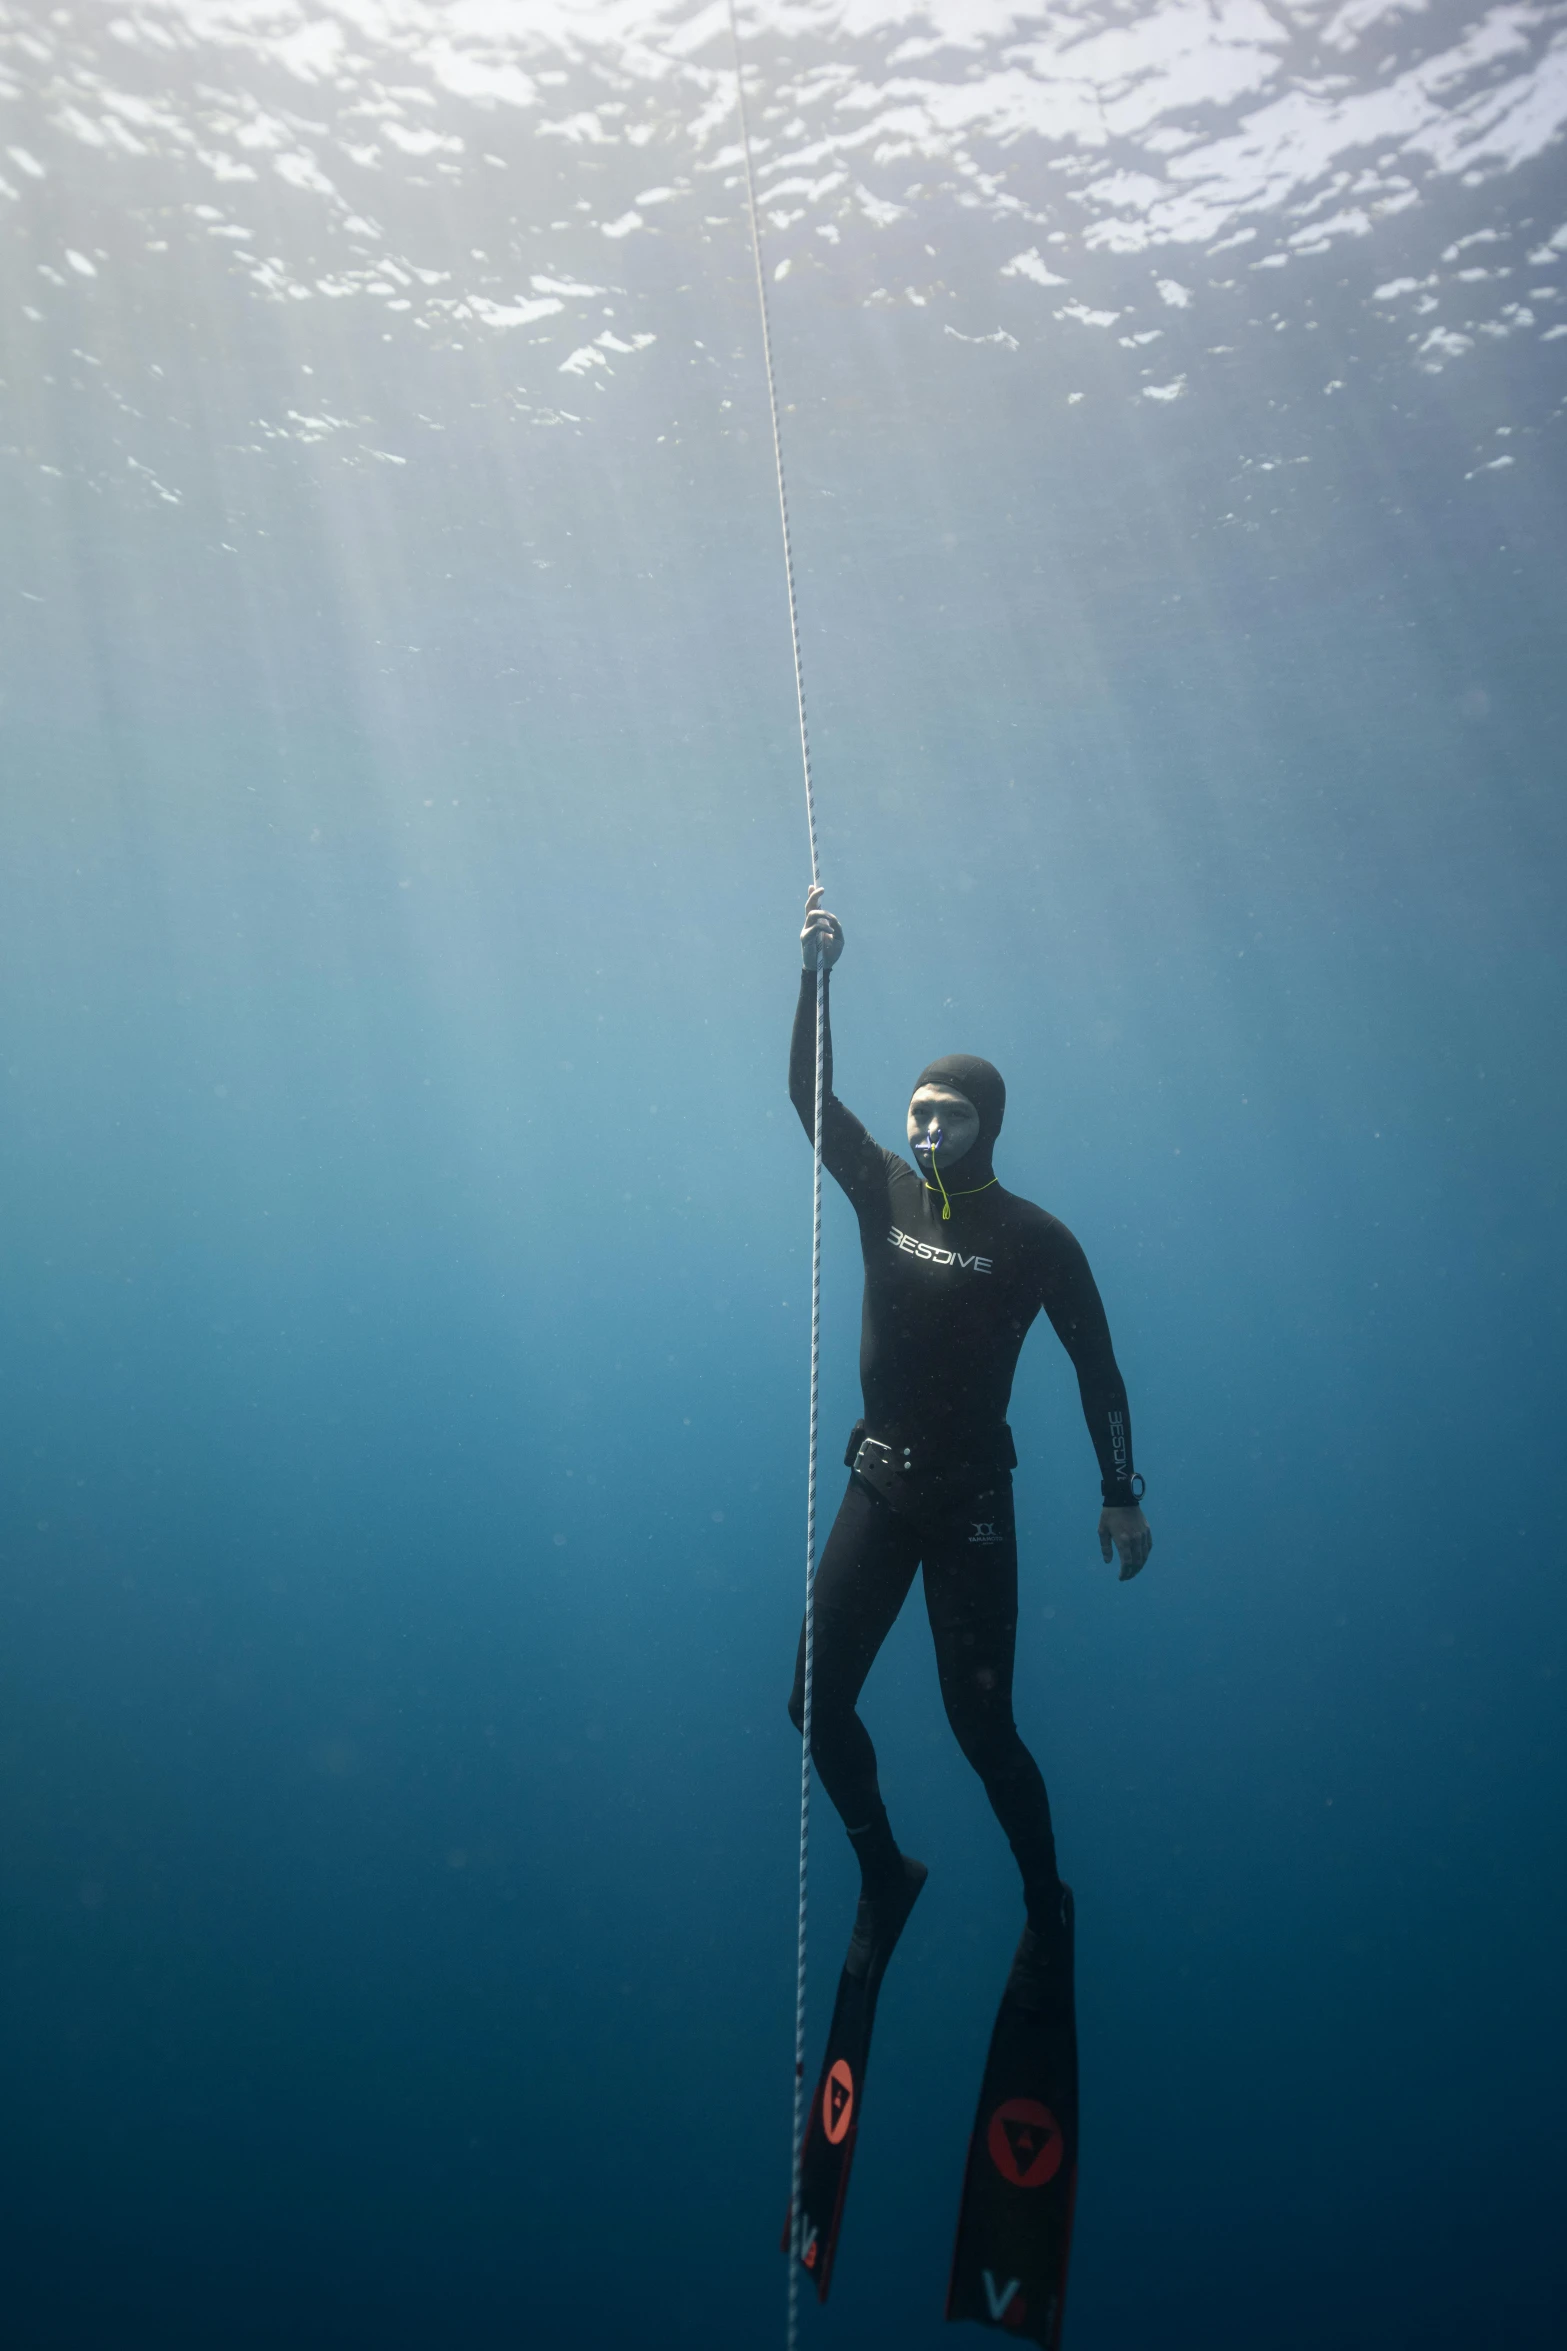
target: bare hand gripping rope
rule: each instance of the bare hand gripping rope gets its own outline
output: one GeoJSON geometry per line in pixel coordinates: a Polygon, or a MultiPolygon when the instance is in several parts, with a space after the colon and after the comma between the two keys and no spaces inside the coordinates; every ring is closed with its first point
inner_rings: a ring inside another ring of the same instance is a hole
{"type": "MultiPolygon", "coordinates": [[[[808,1460],[796,1990],[787,2323],[787,2351],[796,2351],[802,2222],[802,2158],[805,2130],[805,2039],[809,1830],[814,1650],[822,1203],[822,1137],[826,988],[826,967],[820,941],[817,950],[808,1460]]],[[[784,464],[735,0],[728,3],[746,188],[777,485],[808,832],[812,885],[820,883],[818,843],[784,464]]]]}

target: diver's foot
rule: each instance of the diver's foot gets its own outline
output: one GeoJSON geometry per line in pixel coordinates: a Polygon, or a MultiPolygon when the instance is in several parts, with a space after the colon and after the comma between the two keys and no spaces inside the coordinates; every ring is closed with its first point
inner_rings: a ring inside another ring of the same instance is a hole
{"type": "Polygon", "coordinates": [[[1032,1907],[1014,1956],[1005,1995],[1018,2006],[1037,2010],[1051,1995],[1069,1966],[1073,1903],[1071,1890],[1062,1883],[1056,1896],[1032,1907]]]}
{"type": "Polygon", "coordinates": [[[857,1977],[879,1976],[886,1966],[928,1877],[928,1866],[905,1855],[901,1857],[902,1879],[861,1894],[845,1965],[847,1974],[857,1977]]]}

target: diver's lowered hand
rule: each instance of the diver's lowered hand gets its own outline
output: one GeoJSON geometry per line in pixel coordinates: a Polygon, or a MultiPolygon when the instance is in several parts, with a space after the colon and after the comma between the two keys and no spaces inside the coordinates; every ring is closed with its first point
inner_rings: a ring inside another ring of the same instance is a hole
{"type": "Polygon", "coordinates": [[[808,971],[816,970],[819,956],[824,967],[830,970],[843,952],[844,938],[839,919],[821,906],[823,888],[817,883],[808,892],[804,927],[800,935],[803,967],[808,971]]]}
{"type": "Polygon", "coordinates": [[[1142,1510],[1135,1506],[1107,1507],[1102,1510],[1098,1531],[1102,1559],[1107,1563],[1111,1562],[1113,1548],[1120,1558],[1119,1581],[1130,1580],[1138,1574],[1148,1559],[1152,1545],[1152,1534],[1142,1510]]]}

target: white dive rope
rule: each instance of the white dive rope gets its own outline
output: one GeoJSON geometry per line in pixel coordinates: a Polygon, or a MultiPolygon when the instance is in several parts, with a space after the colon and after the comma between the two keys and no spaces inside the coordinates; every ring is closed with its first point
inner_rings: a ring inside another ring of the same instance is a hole
{"type": "MultiPolygon", "coordinates": [[[[809,1830],[814,1661],[814,1601],[818,1443],[822,1204],[822,1126],[827,974],[821,948],[817,946],[809,1404],[805,1570],[804,1643],[794,2063],[786,2351],[797,2351],[802,2215],[802,2159],[805,2125],[805,2060],[809,1830]]],[[[768,311],[735,0],[728,0],[745,178],[779,504],[789,620],[813,887],[819,882],[818,842],[787,498],[768,311]]]]}

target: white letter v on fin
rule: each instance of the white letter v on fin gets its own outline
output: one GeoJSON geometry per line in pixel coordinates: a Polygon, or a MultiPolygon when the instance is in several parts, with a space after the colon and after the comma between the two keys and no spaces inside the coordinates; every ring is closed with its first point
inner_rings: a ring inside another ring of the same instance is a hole
{"type": "Polygon", "coordinates": [[[1014,2277],[998,2292],[993,2274],[986,2269],[982,2274],[990,2318],[997,2321],[1002,2319],[1018,2290],[1019,2281],[1014,2277]]]}

